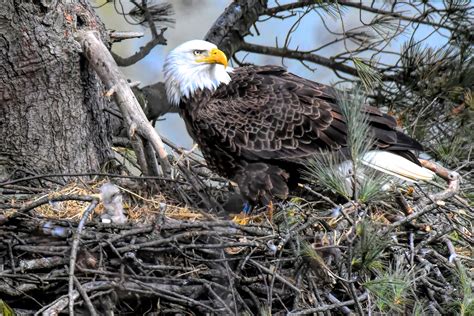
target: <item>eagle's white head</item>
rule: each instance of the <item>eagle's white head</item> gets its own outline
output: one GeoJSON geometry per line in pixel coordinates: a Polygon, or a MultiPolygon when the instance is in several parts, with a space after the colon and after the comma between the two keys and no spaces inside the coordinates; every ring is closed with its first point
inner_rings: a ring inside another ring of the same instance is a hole
{"type": "Polygon", "coordinates": [[[196,90],[201,90],[208,89],[212,91],[216,89],[221,83],[228,84],[231,79],[228,73],[230,70],[227,66],[227,56],[213,44],[209,42],[201,40],[191,40],[180,45],[170,52],[165,61],[163,70],[167,97],[170,103],[174,105],[178,105],[182,97],[191,97],[196,90]]]}

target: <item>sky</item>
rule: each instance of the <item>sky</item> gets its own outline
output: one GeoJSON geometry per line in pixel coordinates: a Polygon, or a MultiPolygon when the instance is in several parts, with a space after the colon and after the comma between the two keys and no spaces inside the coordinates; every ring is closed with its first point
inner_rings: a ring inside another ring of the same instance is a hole
{"type": "MultiPolygon", "coordinates": [[[[133,81],[140,81],[142,87],[162,80],[162,68],[164,59],[169,51],[183,42],[193,39],[202,39],[218,17],[231,1],[223,0],[172,0],[176,22],[173,26],[168,28],[164,34],[168,42],[168,46],[158,46],[153,49],[150,54],[136,64],[121,69],[127,78],[133,81]]],[[[121,56],[126,57],[131,55],[148,42],[150,35],[148,29],[127,23],[123,16],[118,15],[112,4],[107,4],[96,10],[108,29],[120,31],[138,31],[146,33],[143,38],[125,41],[113,45],[113,51],[121,56]]],[[[336,37],[325,30],[321,20],[316,14],[310,13],[302,21],[291,37],[290,47],[305,50],[312,49],[332,40],[336,37]]],[[[263,45],[272,46],[277,42],[281,45],[285,40],[288,29],[297,21],[298,16],[286,19],[272,19],[256,24],[260,36],[252,35],[246,37],[246,41],[263,45]]],[[[192,148],[192,141],[187,134],[184,124],[178,114],[168,114],[156,124],[158,132],[179,146],[187,148],[192,148]]],[[[327,84],[334,83],[338,79],[330,69],[317,65],[310,65],[316,70],[312,71],[306,68],[298,61],[285,59],[283,64],[289,71],[312,80],[327,84]]],[[[236,56],[241,60],[261,65],[266,64],[274,64],[281,65],[283,60],[279,57],[275,57],[239,52],[236,56]]],[[[358,10],[349,9],[343,14],[344,28],[348,29],[361,24],[358,10]]],[[[317,53],[328,57],[335,53],[346,50],[344,44],[341,42],[317,53]]],[[[330,28],[341,29],[341,23],[339,19],[327,14],[323,16],[325,22],[330,28]]],[[[399,51],[403,42],[409,39],[411,30],[407,30],[406,34],[391,44],[390,49],[399,51]]],[[[436,34],[429,39],[429,45],[440,46],[447,41],[441,36],[436,34]]],[[[128,1],[121,1],[116,7],[121,11],[128,12],[134,6],[128,1]]],[[[417,38],[419,39],[430,34],[430,27],[422,27],[417,30],[417,38]]],[[[368,22],[372,17],[371,13],[361,16],[363,21],[368,22]]],[[[383,61],[389,61],[396,57],[386,54],[383,61]]],[[[97,6],[106,0],[97,0],[93,3],[97,6]]],[[[295,1],[287,0],[278,2],[282,4],[295,1]]],[[[275,5],[275,1],[269,1],[271,7],[275,5]]],[[[252,34],[256,34],[255,29],[251,29],[252,34]]],[[[364,57],[370,58],[370,55],[364,57]]]]}

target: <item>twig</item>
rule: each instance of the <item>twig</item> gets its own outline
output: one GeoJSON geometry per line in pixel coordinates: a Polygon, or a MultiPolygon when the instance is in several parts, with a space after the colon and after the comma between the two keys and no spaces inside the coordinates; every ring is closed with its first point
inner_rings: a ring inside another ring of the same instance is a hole
{"type": "Polygon", "coordinates": [[[166,45],[167,42],[163,34],[166,30],[166,28],[162,28],[160,32],[157,37],[153,38],[152,40],[148,42],[142,47],[136,53],[131,56],[125,58],[118,55],[114,53],[112,53],[113,58],[118,66],[125,67],[132,65],[136,63],[148,55],[153,48],[158,45],[166,45]]]}
{"type": "Polygon", "coordinates": [[[112,31],[114,32],[110,32],[109,35],[112,41],[115,42],[121,42],[119,41],[130,39],[143,37],[145,33],[141,32],[134,32],[126,31],[128,32],[120,31],[112,31]]]}
{"type": "Polygon", "coordinates": [[[425,208],[419,211],[415,212],[408,216],[404,218],[389,225],[390,229],[393,229],[400,226],[410,222],[419,217],[427,213],[428,213],[437,207],[437,205],[426,205],[425,208]]]}
{"type": "MultiPolygon", "coordinates": [[[[35,316],[40,314],[44,316],[54,315],[58,315],[62,310],[68,306],[69,299],[69,295],[63,295],[54,301],[50,304],[45,306],[36,312],[35,316]]],[[[89,282],[82,285],[82,286],[85,291],[100,290],[108,289],[111,287],[115,286],[115,283],[108,281],[92,281],[94,282],[89,282]]],[[[74,299],[80,296],[79,291],[74,291],[73,294],[74,299]]]]}
{"type": "Polygon", "coordinates": [[[216,298],[229,314],[227,315],[234,315],[234,314],[230,308],[225,302],[212,288],[209,284],[205,283],[204,285],[209,292],[216,298]]]}
{"type": "Polygon", "coordinates": [[[88,218],[99,202],[98,199],[94,199],[86,209],[83,214],[78,226],[75,234],[73,238],[71,253],[69,269],[69,288],[68,292],[69,304],[69,315],[74,315],[74,273],[77,255],[78,248],[80,240],[80,236],[86,222],[88,218]]]}
{"type": "Polygon", "coordinates": [[[250,259],[249,262],[263,271],[268,274],[269,274],[273,276],[280,281],[288,286],[295,291],[299,293],[301,290],[299,289],[289,281],[281,276],[277,273],[273,271],[272,271],[259,263],[252,259],[250,259]]]}
{"type": "Polygon", "coordinates": [[[16,213],[11,216],[11,218],[12,218],[22,214],[20,213],[25,213],[35,208],[40,206],[51,202],[55,202],[73,200],[88,202],[89,202],[93,201],[98,198],[92,196],[71,194],[72,195],[66,195],[54,197],[49,197],[47,196],[39,199],[18,210],[16,213]]]}
{"type": "MultiPolygon", "coordinates": [[[[291,312],[288,314],[289,316],[306,315],[320,312],[329,311],[333,309],[340,308],[346,306],[354,305],[355,304],[355,300],[351,300],[343,302],[327,305],[318,306],[318,307],[301,310],[302,311],[291,312]]],[[[357,297],[357,298],[359,302],[361,302],[365,301],[368,297],[369,294],[368,291],[357,297]]]]}
{"type": "MultiPolygon", "coordinates": [[[[334,304],[341,304],[341,301],[334,296],[333,294],[329,293],[325,295],[329,301],[334,304]]],[[[352,312],[348,307],[344,305],[343,307],[342,305],[340,309],[343,314],[348,315],[352,314],[352,312]]]]}
{"type": "MultiPolygon", "coordinates": [[[[95,316],[98,315],[87,293],[82,286],[77,277],[73,276],[74,283],[77,289],[81,295],[88,309],[91,316],[95,316]]],[[[69,300],[71,300],[71,298],[69,295],[69,300]]]]}

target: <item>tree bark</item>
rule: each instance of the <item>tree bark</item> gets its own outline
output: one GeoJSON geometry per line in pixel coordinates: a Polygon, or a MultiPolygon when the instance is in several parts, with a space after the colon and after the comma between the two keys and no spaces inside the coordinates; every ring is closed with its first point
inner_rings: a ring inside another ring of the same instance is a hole
{"type": "Polygon", "coordinates": [[[94,13],[86,0],[70,1],[62,0],[34,1],[8,0],[0,6],[0,179],[10,172],[20,169],[36,173],[57,173],[98,171],[111,156],[110,146],[111,142],[109,120],[104,111],[108,101],[103,97],[103,85],[84,57],[80,53],[80,48],[74,38],[75,32],[84,27],[91,28],[103,33],[104,27],[94,13]]]}
{"type": "Polygon", "coordinates": [[[215,22],[206,35],[204,39],[217,45],[222,50],[225,52],[229,59],[239,50],[245,36],[249,34],[249,30],[257,21],[260,15],[263,15],[267,7],[267,0],[236,0],[228,6],[215,22]]]}

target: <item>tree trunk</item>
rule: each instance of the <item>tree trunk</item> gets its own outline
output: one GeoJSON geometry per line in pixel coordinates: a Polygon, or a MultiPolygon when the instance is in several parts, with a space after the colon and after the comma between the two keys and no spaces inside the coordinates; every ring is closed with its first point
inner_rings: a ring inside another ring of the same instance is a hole
{"type": "Polygon", "coordinates": [[[103,95],[103,85],[80,52],[80,48],[74,37],[76,30],[86,27],[104,31],[103,25],[96,16],[87,1],[46,0],[36,1],[8,0],[0,6],[0,181],[5,175],[14,170],[25,170],[35,173],[62,173],[98,171],[111,156],[110,145],[111,141],[108,117],[104,112],[107,102],[103,95]]]}

